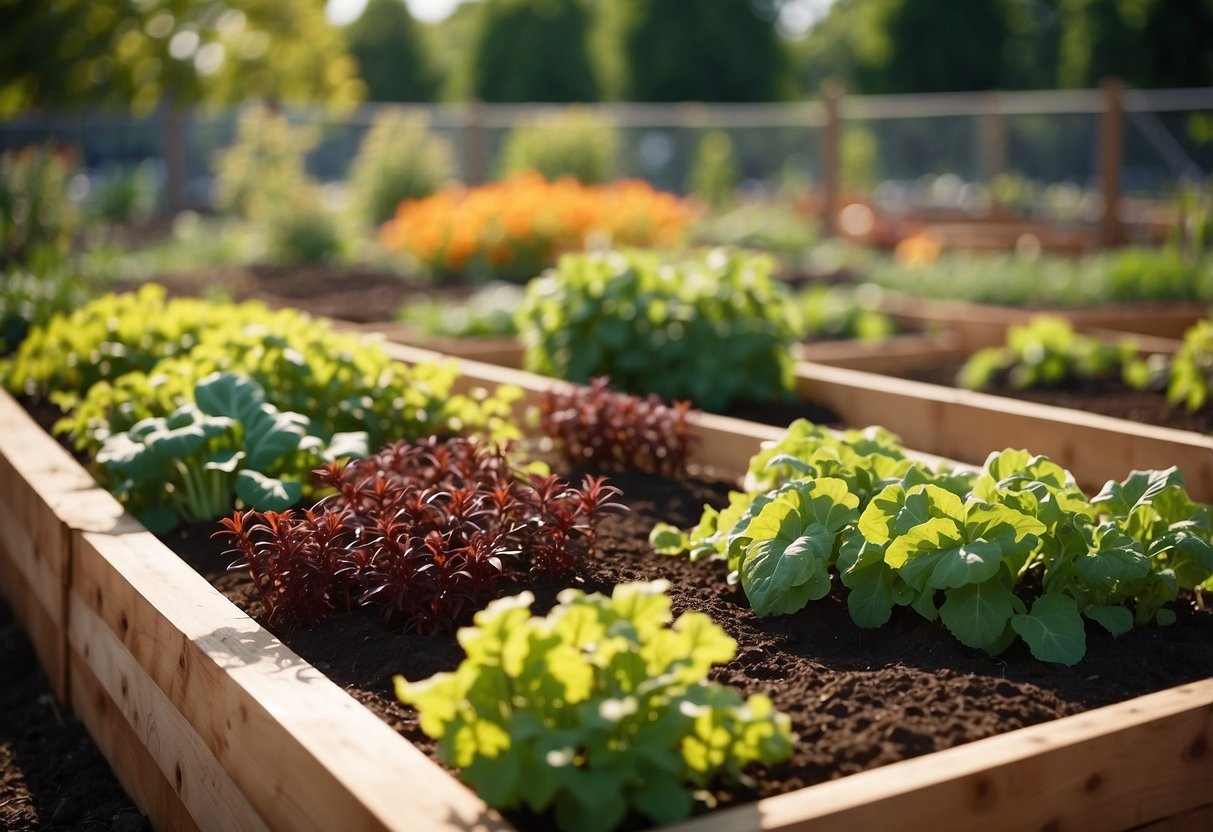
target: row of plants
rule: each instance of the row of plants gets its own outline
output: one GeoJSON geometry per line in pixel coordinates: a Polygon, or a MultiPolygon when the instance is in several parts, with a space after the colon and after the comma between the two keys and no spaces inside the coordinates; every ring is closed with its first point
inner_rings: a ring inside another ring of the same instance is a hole
{"type": "Polygon", "coordinates": [[[1168,403],[1194,411],[1200,410],[1208,404],[1213,383],[1213,320],[1201,320],[1185,332],[1183,343],[1173,357],[1160,354],[1142,356],[1133,338],[1125,337],[1114,343],[1076,332],[1068,321],[1058,317],[1043,315],[1034,317],[1028,324],[1010,327],[1005,345],[979,350],[968,359],[957,376],[958,385],[972,389],[983,389],[1004,385],[1019,389],[1055,388],[1091,381],[1119,381],[1131,388],[1165,390],[1168,403]]]}
{"type": "MultiPolygon", "coordinates": [[[[311,624],[333,612],[366,605],[420,633],[452,630],[509,584],[565,580],[578,560],[592,555],[601,519],[624,508],[605,478],[586,476],[577,485],[516,461],[508,445],[453,434],[514,434],[505,397],[468,399],[449,393],[454,374],[443,368],[393,366],[374,346],[293,312],[270,312],[257,305],[166,299],[161,288],[149,285],[136,294],[104,296],[33,330],[0,369],[8,389],[36,398],[48,397],[66,409],[58,428],[95,458],[100,479],[154,529],[225,516],[220,525],[266,604],[271,625],[289,627],[311,624]]],[[[630,811],[663,823],[690,813],[698,791],[719,780],[736,783],[751,762],[778,762],[792,749],[789,722],[763,695],[744,697],[706,678],[711,665],[729,661],[735,645],[705,614],[686,613],[674,621],[662,583],[618,586],[610,599],[569,590],[546,618],[528,618],[529,593],[491,604],[459,636],[469,658],[455,673],[413,685],[398,681],[401,698],[414,703],[449,760],[492,805],[552,812],[562,828],[610,829],[630,811]],[[505,708],[488,696],[502,686],[516,691],[505,708]],[[448,699],[449,688],[464,690],[463,699],[448,699]]],[[[602,380],[589,387],[549,393],[538,412],[566,459],[608,467],[636,465],[667,474],[682,470],[691,446],[687,408],[613,394],[602,380]]]]}
{"type": "Polygon", "coordinates": [[[856,625],[875,628],[888,622],[896,607],[908,607],[929,621],[939,620],[964,645],[996,655],[1021,638],[1038,660],[1074,665],[1086,650],[1085,618],[1120,636],[1136,625],[1174,623],[1175,612],[1167,606],[1186,590],[1213,588],[1213,550],[1209,509],[1190,500],[1177,469],[1134,472],[1122,482],[1111,481],[1094,498],[1082,493],[1067,470],[1046,458],[1013,449],[993,454],[977,472],[933,467],[908,458],[895,436],[880,428],[835,435],[802,420],[792,424],[784,438],[752,459],[745,492],[734,492],[725,510],[706,509],[698,525],[687,532],[660,523],[650,538],[660,553],[727,560],[731,580],[739,583],[756,615],[790,615],[827,595],[836,579],[847,589],[847,606],[856,625]]]}

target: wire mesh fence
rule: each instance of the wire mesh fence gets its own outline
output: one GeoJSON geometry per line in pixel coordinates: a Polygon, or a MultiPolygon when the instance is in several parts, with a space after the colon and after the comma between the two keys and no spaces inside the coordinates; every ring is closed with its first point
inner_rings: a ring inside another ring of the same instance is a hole
{"type": "MultiPolygon", "coordinates": [[[[1100,90],[844,97],[841,102],[839,177],[843,189],[882,190],[887,195],[947,176],[945,191],[959,183],[1067,185],[1080,190],[1095,189],[1100,175],[1101,119],[1108,102],[1100,90]]],[[[743,187],[768,191],[817,185],[824,181],[822,140],[828,114],[820,101],[783,104],[721,105],[695,104],[604,104],[580,106],[615,125],[619,138],[618,175],[644,178],[664,190],[687,192],[698,144],[709,131],[722,131],[730,137],[738,179],[743,187]]],[[[184,202],[199,208],[208,204],[215,157],[235,138],[238,109],[196,109],[185,113],[182,146],[166,145],[165,112],[140,117],[116,112],[43,113],[0,122],[0,150],[52,140],[75,147],[82,168],[89,173],[147,161],[164,166],[176,158],[184,172],[184,202]]],[[[319,140],[308,156],[308,171],[323,182],[343,180],[369,126],[386,107],[424,114],[432,131],[450,141],[459,174],[466,181],[479,181],[499,174],[502,146],[515,126],[534,123],[558,107],[535,105],[366,105],[340,116],[318,110],[287,110],[292,123],[313,125],[319,140]]],[[[1182,179],[1206,181],[1213,170],[1213,88],[1124,92],[1120,184],[1125,193],[1155,196],[1171,193],[1182,179]]]]}

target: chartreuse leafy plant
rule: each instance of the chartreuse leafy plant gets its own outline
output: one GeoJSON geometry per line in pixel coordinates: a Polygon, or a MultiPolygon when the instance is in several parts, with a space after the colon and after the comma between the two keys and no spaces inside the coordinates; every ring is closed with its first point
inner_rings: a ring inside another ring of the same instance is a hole
{"type": "Polygon", "coordinates": [[[249,375],[263,390],[268,404],[307,416],[324,436],[365,429],[371,445],[436,433],[454,435],[477,429],[504,439],[516,433],[509,405],[518,392],[504,387],[493,394],[456,395],[451,392],[458,373],[454,366],[429,364],[407,366],[390,358],[381,346],[355,334],[334,332],[327,324],[292,310],[269,311],[257,303],[232,304],[193,299],[165,300],[163,288],[148,285],[135,294],[106,295],[31,332],[15,356],[0,367],[6,387],[16,393],[48,397],[68,413],[55,430],[69,434],[78,449],[94,454],[111,434],[128,430],[143,418],[166,417],[193,399],[195,385],[210,373],[228,371],[249,375]]]}
{"type": "Polygon", "coordinates": [[[492,806],[505,809],[526,807],[539,813],[553,808],[556,822],[563,830],[611,830],[632,810],[659,824],[685,817],[693,808],[693,792],[718,778],[739,781],[750,763],[774,764],[791,752],[790,720],[760,693],[743,700],[735,690],[705,680],[711,666],[732,660],[736,644],[703,613],[687,612],[672,621],[666,581],[617,585],[611,597],[565,589],[556,607],[545,617],[532,617],[527,610],[534,600],[530,592],[492,602],[457,636],[468,656],[456,670],[414,683],[395,677],[397,697],[419,709],[421,729],[438,740],[442,759],[463,769],[463,778],[492,806]]]}
{"type": "Polygon", "coordinates": [[[956,381],[961,386],[976,390],[1001,384],[1020,389],[1056,387],[1076,382],[1109,379],[1136,381],[1132,367],[1137,367],[1137,349],[1131,337],[1112,345],[1095,338],[1077,333],[1065,318],[1040,314],[1025,325],[1010,327],[1004,346],[985,348],[975,353],[960,370],[956,381]]]}
{"type": "Polygon", "coordinates": [[[252,379],[232,373],[215,373],[201,380],[195,388],[194,402],[181,405],[170,416],[142,419],[129,430],[110,435],[95,457],[109,486],[139,520],[153,532],[168,531],[180,522],[199,522],[216,519],[240,505],[257,510],[283,510],[302,499],[303,486],[316,466],[344,457],[367,455],[366,432],[336,434],[327,438],[316,434],[309,418],[298,413],[283,412],[265,401],[264,391],[252,379]]]}
{"type": "Polygon", "coordinates": [[[563,256],[557,268],[530,284],[518,319],[527,369],[581,383],[605,374],[617,388],[634,393],[653,393],[667,399],[688,399],[704,409],[720,409],[739,399],[767,400],[789,394],[794,382],[791,347],[801,334],[800,315],[788,292],[773,278],[771,258],[747,252],[717,249],[676,260],[648,251],[613,251],[563,256]]]}
{"type": "Polygon", "coordinates": [[[980,472],[936,470],[906,458],[894,436],[881,429],[835,435],[802,421],[793,424],[783,440],[754,457],[747,481],[752,490],[734,493],[725,509],[706,508],[699,524],[687,533],[660,523],[650,537],[660,553],[724,558],[758,615],[788,614],[829,593],[835,576],[847,590],[848,609],[857,624],[869,628],[886,624],[896,607],[910,607],[928,620],[939,620],[961,643],[996,655],[1020,637],[1040,660],[1074,665],[1086,654],[1086,618],[1118,636],[1136,625],[1173,623],[1176,614],[1168,606],[1184,590],[1213,586],[1213,528],[1208,509],[1187,497],[1178,470],[1134,472],[1123,482],[1110,482],[1095,498],[1085,495],[1064,468],[1045,458],[1014,449],[991,455],[980,472]]]}
{"type": "Polygon", "coordinates": [[[1183,344],[1171,361],[1167,391],[1168,401],[1174,405],[1181,404],[1191,411],[1201,410],[1210,401],[1210,390],[1213,385],[1213,320],[1206,319],[1198,322],[1185,332],[1183,344]]]}

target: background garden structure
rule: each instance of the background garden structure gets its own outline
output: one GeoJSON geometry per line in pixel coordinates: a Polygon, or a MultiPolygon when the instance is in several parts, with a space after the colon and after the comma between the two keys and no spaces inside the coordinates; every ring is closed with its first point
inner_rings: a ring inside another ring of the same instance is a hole
{"type": "MultiPolygon", "coordinates": [[[[977,195],[966,183],[989,182],[1003,173],[1029,182],[1062,183],[1082,191],[1100,188],[1101,137],[1110,101],[1106,89],[876,96],[842,95],[832,122],[828,102],[729,104],[588,104],[575,107],[613,122],[621,136],[617,176],[643,178],[662,190],[687,193],[691,166],[703,135],[718,129],[728,134],[742,191],[765,194],[835,183],[844,190],[874,190],[876,202],[894,210],[926,185],[939,205],[963,210],[977,195]],[[837,149],[828,148],[830,130],[838,131],[837,149]]],[[[183,112],[162,108],[146,116],[99,110],[28,114],[0,123],[0,150],[20,148],[51,140],[78,147],[82,169],[92,176],[150,161],[164,184],[168,204],[197,209],[212,207],[214,157],[234,141],[239,109],[194,108],[183,112]]],[[[388,109],[425,116],[431,131],[452,143],[458,176],[468,185],[483,182],[499,173],[501,147],[511,130],[563,109],[565,105],[471,103],[424,105],[363,104],[345,116],[321,109],[290,108],[285,111],[293,124],[317,127],[319,140],[307,157],[308,173],[324,183],[344,180],[363,138],[378,114],[388,109]]],[[[1213,107],[1213,87],[1169,90],[1125,91],[1121,95],[1119,185],[1124,194],[1152,197],[1171,193],[1183,179],[1202,180],[1213,165],[1213,145],[1194,142],[1188,121],[1213,107]]]]}

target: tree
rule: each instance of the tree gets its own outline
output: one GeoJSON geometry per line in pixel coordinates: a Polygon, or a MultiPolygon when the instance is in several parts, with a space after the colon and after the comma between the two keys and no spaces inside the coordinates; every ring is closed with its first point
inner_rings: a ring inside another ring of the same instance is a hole
{"type": "Polygon", "coordinates": [[[346,34],[351,54],[358,63],[360,75],[367,87],[367,98],[372,101],[420,102],[434,100],[437,90],[437,79],[417,25],[403,0],[370,0],[361,16],[347,27],[346,34]]]}
{"type": "Polygon", "coordinates": [[[1103,76],[1116,75],[1132,85],[1145,88],[1158,87],[1206,86],[1213,83],[1213,1],[1204,0],[1060,0],[1061,46],[1060,82],[1065,87],[1093,87],[1103,76]]]}
{"type": "Polygon", "coordinates": [[[590,11],[584,0],[483,0],[470,54],[471,95],[488,102],[587,102],[599,99],[599,86],[589,55],[590,11]]]}
{"type": "Polygon", "coordinates": [[[179,105],[201,102],[226,103],[256,97],[279,101],[326,101],[352,104],[364,91],[339,33],[325,20],[322,0],[57,0],[0,0],[6,24],[0,31],[1,100],[11,113],[30,107],[106,104],[128,106],[143,113],[166,101],[179,105]]]}
{"type": "Polygon", "coordinates": [[[775,28],[775,5],[753,0],[618,0],[620,43],[626,74],[624,97],[638,101],[679,101],[732,102],[769,101],[782,97],[788,62],[775,28]]]}

